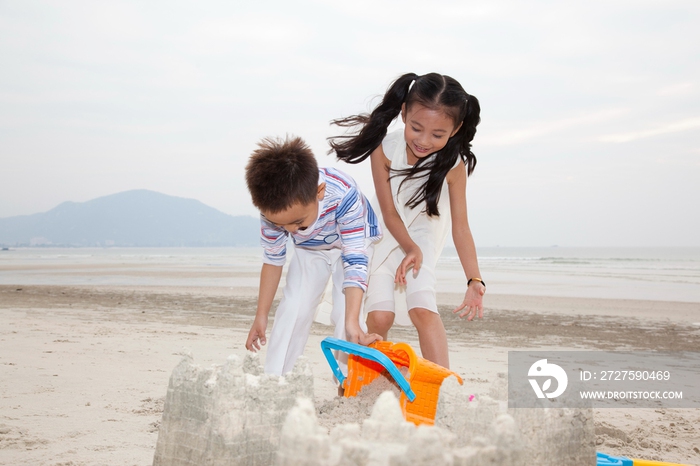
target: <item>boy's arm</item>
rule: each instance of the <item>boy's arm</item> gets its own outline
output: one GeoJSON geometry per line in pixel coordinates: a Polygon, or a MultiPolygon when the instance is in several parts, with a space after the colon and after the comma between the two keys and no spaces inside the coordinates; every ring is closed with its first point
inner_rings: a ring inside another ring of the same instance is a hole
{"type": "Polygon", "coordinates": [[[345,295],[345,323],[346,337],[349,342],[367,345],[382,338],[376,334],[367,334],[360,328],[360,314],[364,293],[367,287],[367,280],[369,260],[366,242],[365,233],[367,226],[367,201],[359,190],[353,188],[347,193],[338,206],[336,213],[336,219],[341,237],[344,274],[343,290],[345,295]]]}
{"type": "Polygon", "coordinates": [[[366,346],[383,338],[377,334],[368,334],[363,331],[359,325],[361,304],[364,296],[364,292],[361,287],[349,286],[344,289],[345,299],[345,325],[347,342],[358,343],[366,346]]]}
{"type": "Polygon", "coordinates": [[[283,267],[264,263],[261,270],[259,294],[255,320],[252,326],[245,344],[246,349],[255,352],[260,350],[261,346],[266,344],[266,339],[265,335],[270,309],[279,284],[282,273],[283,267]]]}

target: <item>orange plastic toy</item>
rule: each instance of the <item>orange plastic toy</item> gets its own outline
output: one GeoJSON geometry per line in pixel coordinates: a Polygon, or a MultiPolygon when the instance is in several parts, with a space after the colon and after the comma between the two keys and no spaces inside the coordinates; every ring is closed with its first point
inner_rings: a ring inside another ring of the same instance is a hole
{"type": "Polygon", "coordinates": [[[362,388],[377,378],[386,370],[397,382],[402,390],[400,398],[400,403],[405,419],[416,424],[434,424],[440,387],[444,379],[453,374],[462,385],[463,381],[458,374],[416,355],[412,347],[406,343],[394,343],[386,341],[382,341],[374,343],[355,352],[351,348],[356,345],[345,342],[341,350],[349,353],[348,368],[348,374],[344,381],[338,378],[345,389],[344,396],[349,397],[356,396],[362,388]],[[387,357],[394,364],[399,367],[408,368],[407,378],[410,389],[405,391],[399,378],[402,374],[380,362],[363,357],[369,349],[377,350],[387,357]],[[414,395],[413,401],[408,400],[414,395]]]}

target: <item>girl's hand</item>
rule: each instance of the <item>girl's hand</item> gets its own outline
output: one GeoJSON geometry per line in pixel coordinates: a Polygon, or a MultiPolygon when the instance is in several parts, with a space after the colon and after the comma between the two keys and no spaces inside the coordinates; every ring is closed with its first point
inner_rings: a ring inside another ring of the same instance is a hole
{"type": "Polygon", "coordinates": [[[485,287],[481,282],[473,281],[471,285],[467,289],[464,300],[458,307],[453,310],[453,314],[463,310],[459,315],[460,318],[467,316],[467,320],[471,321],[474,317],[478,316],[479,318],[483,318],[483,296],[485,292],[485,287]]]}
{"type": "Polygon", "coordinates": [[[413,267],[414,278],[419,271],[422,264],[423,256],[422,252],[419,246],[414,244],[414,246],[406,251],[406,255],[399,266],[395,276],[395,283],[402,285],[406,285],[406,274],[409,269],[413,267]]]}

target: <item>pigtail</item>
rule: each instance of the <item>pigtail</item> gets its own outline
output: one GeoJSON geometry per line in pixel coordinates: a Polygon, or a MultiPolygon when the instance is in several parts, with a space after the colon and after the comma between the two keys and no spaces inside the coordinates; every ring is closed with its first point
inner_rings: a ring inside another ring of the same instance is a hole
{"type": "Polygon", "coordinates": [[[335,152],[338,158],[348,163],[359,163],[366,159],[379,146],[386,135],[387,129],[393,120],[399,115],[402,105],[405,101],[412,83],[418,76],[414,73],[408,73],[399,77],[389,88],[383,98],[382,102],[369,114],[361,114],[334,120],[330,123],[342,127],[363,126],[356,135],[339,136],[328,138],[330,147],[329,153],[335,152]]]}
{"type": "Polygon", "coordinates": [[[463,120],[462,125],[455,138],[459,137],[460,147],[460,154],[464,161],[467,168],[467,176],[470,176],[476,167],[477,161],[476,157],[471,150],[471,145],[476,133],[476,127],[480,121],[480,105],[477,98],[468,94],[467,99],[466,114],[463,120]]]}

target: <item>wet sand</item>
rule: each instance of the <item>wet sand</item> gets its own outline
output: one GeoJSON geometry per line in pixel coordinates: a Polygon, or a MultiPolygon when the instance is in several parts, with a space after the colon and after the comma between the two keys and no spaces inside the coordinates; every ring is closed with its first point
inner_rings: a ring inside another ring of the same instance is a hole
{"type": "MultiPolygon", "coordinates": [[[[254,315],[256,299],[254,287],[177,287],[1,285],[0,296],[0,464],[65,465],[148,465],[152,461],[168,378],[184,351],[190,351],[201,365],[222,364],[230,354],[244,354],[243,343],[254,315]]],[[[579,350],[644,350],[697,351],[700,346],[700,305],[696,303],[487,295],[485,319],[466,323],[449,312],[460,296],[443,294],[441,311],[449,337],[451,365],[478,394],[500,373],[507,370],[507,351],[521,349],[579,350]]],[[[595,412],[598,452],[646,459],[700,464],[700,409],[602,409],[595,412]]],[[[314,369],[316,405],[334,398],[336,389],[319,347],[320,340],[331,333],[330,328],[315,324],[306,351],[314,369]]],[[[417,348],[417,336],[413,328],[398,328],[389,335],[393,341],[405,341],[417,348]]]]}

